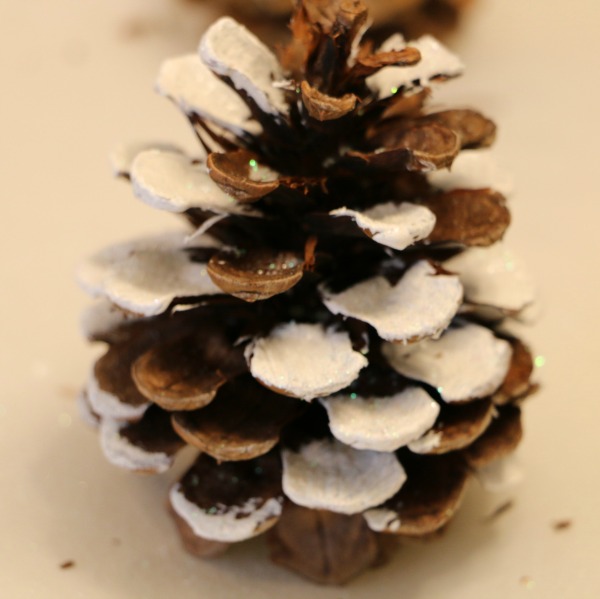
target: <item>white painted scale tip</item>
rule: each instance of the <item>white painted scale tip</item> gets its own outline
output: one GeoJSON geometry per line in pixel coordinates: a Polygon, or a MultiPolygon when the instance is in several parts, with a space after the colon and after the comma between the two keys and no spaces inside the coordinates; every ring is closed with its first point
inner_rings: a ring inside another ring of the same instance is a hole
{"type": "MultiPolygon", "coordinates": [[[[421,52],[421,59],[417,64],[407,67],[385,67],[373,75],[367,78],[367,84],[372,91],[376,93],[380,99],[390,97],[402,89],[404,93],[411,92],[416,92],[429,85],[439,76],[448,77],[454,77],[460,75],[464,70],[464,66],[460,59],[434,38],[429,34],[412,41],[408,44],[421,52]]],[[[397,34],[385,41],[380,49],[384,51],[401,50],[407,45],[403,37],[397,34]]]]}
{"type": "Polygon", "coordinates": [[[505,170],[498,166],[493,150],[489,148],[462,150],[454,160],[450,169],[442,169],[429,173],[427,177],[430,184],[442,190],[447,191],[458,189],[478,189],[491,188],[508,198],[512,195],[514,188],[514,182],[512,176],[505,170]]]}
{"type": "Polygon", "coordinates": [[[334,440],[316,440],[304,446],[297,452],[289,450],[283,450],[283,491],[290,499],[299,505],[314,509],[323,509],[345,514],[355,514],[379,505],[397,493],[406,480],[405,472],[395,455],[391,453],[358,450],[334,440]]]}
{"type": "Polygon", "coordinates": [[[364,355],[354,350],[348,334],[331,328],[325,329],[322,325],[290,322],[279,326],[272,330],[268,336],[254,340],[246,349],[246,356],[252,375],[262,384],[281,393],[309,401],[317,397],[327,396],[348,386],[357,378],[360,371],[368,362],[364,355]]]}
{"type": "Polygon", "coordinates": [[[284,91],[273,83],[284,80],[282,68],[275,54],[253,34],[230,17],[222,17],[209,28],[202,38],[199,47],[199,55],[206,65],[216,74],[228,78],[236,89],[246,92],[249,96],[263,112],[276,115],[287,114],[289,110],[284,91]]]}
{"type": "Polygon", "coordinates": [[[136,405],[132,405],[121,401],[117,396],[102,389],[101,388],[92,368],[92,370],[89,376],[85,392],[90,406],[94,413],[103,419],[126,421],[135,421],[141,419],[144,414],[151,404],[147,403],[136,405]]]}
{"type": "Polygon", "coordinates": [[[398,342],[406,342],[427,337],[436,337],[446,328],[458,311],[462,301],[463,289],[458,277],[454,275],[437,274],[433,265],[426,260],[422,260],[413,265],[404,275],[396,285],[391,285],[383,275],[362,282],[338,294],[322,289],[323,302],[332,313],[352,317],[367,323],[374,327],[382,339],[398,342]]]}
{"type": "Polygon", "coordinates": [[[258,122],[252,120],[250,109],[235,90],[218,78],[202,61],[197,53],[193,53],[169,59],[163,62],[160,68],[156,84],[156,89],[160,94],[169,98],[178,105],[185,114],[195,114],[238,136],[260,133],[262,129],[258,122]]]}
{"type": "Polygon", "coordinates": [[[435,216],[428,208],[407,202],[398,205],[392,201],[372,207],[362,212],[349,209],[344,207],[331,211],[330,215],[336,217],[345,216],[350,217],[356,222],[357,226],[367,233],[377,243],[399,250],[403,250],[413,244],[428,237],[435,225],[436,220],[435,216]]]}
{"type": "Polygon", "coordinates": [[[103,417],[100,426],[100,442],[102,450],[107,460],[114,465],[124,469],[138,472],[159,474],[167,471],[172,465],[174,458],[162,452],[147,452],[140,447],[132,444],[128,439],[120,434],[121,430],[130,423],[103,417]]]}
{"type": "Polygon", "coordinates": [[[195,208],[211,211],[220,214],[243,214],[250,211],[223,191],[211,178],[205,164],[192,162],[190,158],[180,153],[154,149],[141,152],[134,160],[131,169],[132,188],[136,196],[145,203],[154,208],[170,212],[179,213],[195,208]]]}
{"type": "Polygon", "coordinates": [[[382,349],[384,356],[395,370],[409,378],[424,382],[436,388],[443,400],[447,402],[467,401],[489,396],[501,385],[508,371],[512,352],[510,344],[504,340],[496,338],[492,332],[485,327],[473,324],[467,324],[454,328],[448,329],[439,340],[426,340],[407,346],[385,344],[382,349]]]}
{"type": "MultiPolygon", "coordinates": [[[[206,271],[206,264],[191,261],[188,253],[183,250],[187,235],[187,231],[177,231],[146,237],[108,247],[88,259],[78,268],[78,280],[84,290],[92,296],[104,298],[125,310],[144,316],[153,316],[164,312],[175,298],[181,298],[220,294],[221,290],[215,286],[206,271]]],[[[218,242],[208,236],[194,240],[192,247],[218,247],[218,242]]]]}
{"type": "Polygon", "coordinates": [[[390,397],[365,398],[354,395],[338,395],[320,400],[328,411],[330,431],[340,441],[357,449],[392,452],[419,438],[434,425],[440,410],[439,405],[420,387],[408,387],[402,391],[390,397]]]}
{"type": "Polygon", "coordinates": [[[494,493],[499,493],[510,492],[522,482],[525,477],[524,470],[520,462],[517,454],[514,453],[494,461],[486,466],[477,469],[476,476],[482,486],[487,492],[494,493]]]}
{"type": "Polygon", "coordinates": [[[89,339],[97,338],[108,334],[116,329],[123,324],[139,320],[139,316],[125,312],[111,302],[101,297],[85,308],[81,318],[81,329],[84,336],[89,339]]]}
{"type": "Polygon", "coordinates": [[[260,534],[275,524],[281,515],[283,498],[271,498],[264,502],[258,499],[250,499],[244,504],[240,506],[227,506],[220,504],[216,505],[214,510],[208,511],[200,507],[186,498],[181,488],[182,484],[178,483],[171,488],[169,496],[170,503],[175,511],[191,528],[197,536],[205,539],[229,543],[243,541],[260,534]]]}
{"type": "Polygon", "coordinates": [[[376,532],[395,532],[400,529],[401,523],[398,513],[392,510],[384,508],[375,508],[369,510],[364,513],[364,517],[370,529],[376,532]]]}
{"type": "Polygon", "coordinates": [[[116,176],[129,177],[133,162],[136,156],[142,152],[152,149],[177,153],[183,153],[181,149],[172,144],[158,142],[138,141],[118,144],[110,153],[109,158],[113,173],[116,176]]]}
{"type": "Polygon", "coordinates": [[[501,241],[490,247],[484,248],[471,248],[444,262],[444,268],[459,275],[465,290],[466,301],[483,306],[496,308],[509,313],[518,313],[535,304],[536,290],[531,276],[522,260],[501,241]]]}

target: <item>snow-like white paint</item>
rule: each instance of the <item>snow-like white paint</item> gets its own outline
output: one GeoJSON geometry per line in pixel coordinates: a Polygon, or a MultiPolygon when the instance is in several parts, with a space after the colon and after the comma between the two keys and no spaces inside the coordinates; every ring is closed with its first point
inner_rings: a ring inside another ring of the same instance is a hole
{"type": "Polygon", "coordinates": [[[287,114],[289,110],[283,89],[272,84],[284,79],[282,68],[274,53],[253,34],[230,17],[223,17],[214,23],[206,32],[202,38],[199,47],[199,55],[206,65],[218,75],[229,78],[235,88],[246,93],[263,112],[273,114],[287,114]]]}
{"type": "Polygon", "coordinates": [[[431,430],[426,433],[420,438],[408,444],[408,448],[414,453],[421,454],[426,454],[430,453],[440,446],[442,439],[442,435],[439,431],[431,430]]]}
{"type": "Polygon", "coordinates": [[[169,496],[171,505],[175,511],[191,528],[196,535],[205,539],[223,542],[239,542],[253,537],[275,524],[281,514],[283,498],[270,498],[264,503],[259,499],[250,499],[240,506],[228,506],[221,504],[214,505],[214,510],[207,511],[187,499],[182,491],[181,484],[178,483],[171,488],[169,496]]]}
{"type": "Polygon", "coordinates": [[[508,197],[512,194],[514,187],[513,178],[507,171],[498,166],[493,150],[489,148],[462,150],[454,160],[450,169],[441,169],[427,174],[427,178],[432,185],[445,191],[457,189],[479,189],[490,188],[508,197]]]}
{"type": "Polygon", "coordinates": [[[122,143],[113,148],[109,156],[110,163],[115,176],[130,176],[131,167],[136,156],[142,152],[153,149],[155,150],[166,151],[176,153],[183,153],[181,149],[176,146],[171,144],[158,142],[139,141],[135,142],[122,143]]]}
{"type": "Polygon", "coordinates": [[[470,248],[443,263],[444,268],[458,274],[465,290],[465,297],[467,301],[485,306],[489,306],[512,312],[518,312],[534,303],[536,292],[532,279],[522,260],[506,247],[501,241],[490,247],[484,248],[470,248]]]}
{"type": "Polygon", "coordinates": [[[392,510],[384,508],[374,508],[364,512],[364,517],[370,529],[376,532],[395,532],[399,530],[401,525],[400,519],[398,513],[392,510]]]}
{"type": "Polygon", "coordinates": [[[347,386],[358,377],[360,370],[367,365],[368,361],[361,353],[354,351],[348,333],[325,328],[318,324],[304,324],[291,322],[279,326],[272,330],[268,336],[254,340],[246,349],[246,355],[252,375],[264,385],[288,395],[309,401],[315,398],[329,395],[347,386]]]}
{"type": "Polygon", "coordinates": [[[289,450],[283,450],[283,491],[294,502],[305,507],[316,509],[324,509],[343,514],[356,514],[382,503],[397,493],[406,479],[406,474],[395,455],[391,453],[358,450],[334,440],[316,440],[304,446],[297,452],[289,450]]]}
{"type": "Polygon", "coordinates": [[[168,470],[173,462],[174,458],[162,452],[149,452],[133,444],[125,437],[121,436],[120,431],[129,424],[116,420],[103,418],[100,425],[100,442],[103,453],[109,462],[121,468],[134,471],[150,473],[162,473],[168,470]]]}
{"type": "Polygon", "coordinates": [[[198,208],[222,214],[244,214],[250,211],[246,207],[224,192],[211,178],[204,163],[195,164],[187,157],[179,153],[157,150],[148,150],[141,153],[135,158],[131,170],[132,187],[136,196],[151,207],[170,212],[184,212],[192,208],[198,208]]]}
{"type": "Polygon", "coordinates": [[[328,214],[336,217],[343,216],[351,217],[357,225],[378,243],[398,250],[402,250],[418,241],[425,239],[432,231],[435,225],[436,217],[428,208],[407,202],[399,205],[393,202],[383,203],[361,212],[343,207],[332,211],[328,214]]]}
{"type": "MultiPolygon", "coordinates": [[[[145,316],[151,316],[163,313],[174,299],[219,294],[223,293],[211,280],[206,270],[206,264],[191,261],[188,254],[183,249],[186,236],[185,230],[142,238],[108,247],[88,259],[78,268],[78,280],[86,292],[95,297],[104,297],[121,308],[145,316]]],[[[206,236],[195,240],[193,247],[218,247],[218,241],[206,236]]]]}
{"type": "Polygon", "coordinates": [[[94,413],[87,397],[87,393],[84,389],[76,396],[76,404],[78,413],[81,420],[88,426],[93,429],[98,429],[100,422],[98,415],[94,413]]]}
{"type": "Polygon", "coordinates": [[[206,120],[214,123],[238,136],[242,136],[247,133],[258,134],[262,131],[260,124],[253,120],[250,110],[238,93],[220,79],[203,63],[198,54],[194,53],[169,59],[162,63],[156,84],[157,91],[172,100],[187,114],[195,114],[206,120]]]}
{"type": "Polygon", "coordinates": [[[93,411],[103,419],[120,420],[126,420],[130,421],[139,420],[150,406],[150,403],[145,403],[138,405],[133,405],[123,402],[115,395],[104,390],[100,387],[92,367],[92,371],[89,376],[86,388],[87,399],[93,411]]]}
{"type": "Polygon", "coordinates": [[[462,401],[486,397],[495,391],[502,383],[508,371],[512,352],[510,345],[507,341],[496,338],[488,328],[474,324],[466,324],[462,326],[450,329],[438,340],[427,339],[408,346],[387,343],[382,348],[382,352],[392,367],[397,371],[407,377],[424,382],[436,388],[443,400],[447,402],[462,401]]]}
{"type": "Polygon", "coordinates": [[[524,478],[524,471],[518,459],[517,454],[514,453],[494,461],[487,465],[476,470],[476,475],[483,488],[490,493],[503,493],[511,490],[522,482],[524,478]]]}
{"type": "MultiPolygon", "coordinates": [[[[403,93],[417,91],[431,84],[435,76],[454,77],[460,75],[464,70],[464,66],[460,59],[434,38],[429,34],[412,41],[408,44],[421,52],[421,60],[414,65],[404,67],[392,66],[386,67],[367,78],[366,82],[370,89],[377,94],[380,99],[387,98],[395,94],[398,90],[403,89],[403,93]]],[[[407,45],[403,37],[397,34],[382,43],[381,51],[403,50],[407,45]]]]}
{"type": "Polygon", "coordinates": [[[378,276],[359,283],[336,295],[322,288],[323,302],[332,313],[352,317],[368,323],[376,329],[381,338],[391,341],[402,342],[429,337],[439,336],[448,325],[457,312],[462,301],[463,291],[459,278],[453,275],[437,274],[435,268],[425,259],[414,264],[404,275],[396,285],[391,285],[385,277],[378,276]]]}
{"type": "Polygon", "coordinates": [[[81,318],[81,329],[84,336],[89,339],[98,337],[109,333],[123,324],[138,320],[136,315],[127,313],[105,298],[100,298],[85,308],[81,318]]]}
{"type": "Polygon", "coordinates": [[[366,398],[349,395],[338,395],[322,399],[321,402],[328,411],[331,433],[340,441],[357,449],[391,452],[417,439],[432,427],[440,411],[440,406],[420,387],[408,387],[402,391],[389,397],[366,398]]]}

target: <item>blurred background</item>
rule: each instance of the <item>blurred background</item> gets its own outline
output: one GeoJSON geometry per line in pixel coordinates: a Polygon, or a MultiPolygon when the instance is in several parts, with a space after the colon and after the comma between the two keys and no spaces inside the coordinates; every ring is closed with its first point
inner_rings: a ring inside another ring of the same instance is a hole
{"type": "MultiPolygon", "coordinates": [[[[525,406],[526,437],[520,454],[527,476],[521,487],[504,497],[486,497],[475,487],[449,533],[435,543],[405,546],[384,569],[369,573],[344,589],[318,589],[267,562],[261,540],[234,549],[218,562],[201,562],[184,554],[163,504],[173,474],[152,478],[136,477],[110,466],[102,457],[95,434],[79,421],[73,401],[95,353],[80,337],[77,319],[86,302],[72,275],[79,259],[104,245],[170,226],[170,215],[153,211],[135,200],[126,184],[112,178],[107,155],[119,141],[163,140],[195,150],[195,139],[178,110],[152,92],[161,59],[193,50],[203,30],[226,5],[206,0],[30,0],[23,2],[0,0],[0,57],[2,78],[0,148],[3,229],[0,235],[0,382],[0,594],[4,598],[116,599],[178,597],[211,599],[269,597],[347,599],[360,598],[451,599],[533,597],[599,597],[600,481],[595,460],[600,451],[600,406],[595,379],[600,353],[596,345],[600,307],[597,165],[600,125],[597,109],[600,102],[600,4],[595,0],[472,0],[459,17],[436,2],[445,20],[436,20],[413,0],[410,12],[393,11],[401,27],[408,31],[434,27],[467,64],[467,73],[434,97],[434,103],[477,107],[497,121],[500,132],[496,148],[500,164],[514,174],[517,191],[512,201],[513,224],[507,242],[527,261],[539,284],[540,319],[524,333],[537,352],[542,391],[525,406]]],[[[271,35],[263,17],[245,16],[266,35],[271,35]]],[[[381,28],[390,29],[390,14],[380,20],[381,28]]],[[[260,4],[231,1],[241,7],[260,4]]],[[[389,9],[393,1],[375,3],[389,9]]]]}

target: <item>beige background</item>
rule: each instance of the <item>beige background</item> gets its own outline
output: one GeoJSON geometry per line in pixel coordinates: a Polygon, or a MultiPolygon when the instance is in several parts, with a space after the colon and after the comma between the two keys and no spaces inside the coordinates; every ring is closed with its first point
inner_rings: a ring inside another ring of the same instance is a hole
{"type": "Polygon", "coordinates": [[[450,532],[436,544],[405,546],[389,566],[365,576],[345,589],[319,589],[266,563],[261,541],[236,548],[220,562],[203,563],[183,554],[162,504],[171,476],[140,479],[109,466],[101,456],[95,435],[77,420],[72,397],[84,379],[93,353],[79,338],[78,316],[86,300],[72,280],[77,258],[115,240],[169,225],[170,215],[154,213],[134,200],[127,186],[111,179],[107,159],[109,149],[120,140],[161,139],[193,145],[193,139],[176,110],[151,92],[159,59],[194,48],[198,22],[179,9],[167,14],[168,0],[0,0],[0,152],[1,185],[0,280],[0,596],[10,598],[121,599],[166,597],[216,599],[266,597],[348,599],[362,598],[447,599],[600,597],[600,485],[597,462],[600,449],[600,402],[598,398],[599,204],[598,190],[600,11],[598,0],[481,0],[452,44],[468,64],[468,75],[452,85],[445,98],[483,108],[501,124],[498,151],[502,163],[513,172],[518,186],[509,240],[536,273],[543,307],[541,320],[527,334],[547,363],[539,374],[545,390],[526,407],[527,436],[520,455],[529,477],[512,495],[514,507],[492,522],[484,520],[507,497],[487,498],[475,488],[450,532]],[[557,533],[552,524],[567,518],[572,527],[557,533]],[[58,567],[65,560],[76,561],[71,570],[58,567]]]}

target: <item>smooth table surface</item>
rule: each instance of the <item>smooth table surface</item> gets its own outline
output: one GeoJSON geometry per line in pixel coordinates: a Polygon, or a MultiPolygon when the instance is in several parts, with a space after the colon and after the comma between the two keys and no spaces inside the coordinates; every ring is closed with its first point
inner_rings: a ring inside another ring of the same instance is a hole
{"type": "Polygon", "coordinates": [[[498,157],[517,182],[509,244],[526,259],[539,284],[542,317],[526,334],[546,363],[538,374],[544,389],[525,408],[526,438],[519,453],[528,478],[508,496],[488,497],[474,487],[453,526],[439,542],[406,544],[386,567],[369,573],[343,589],[317,587],[269,564],[261,540],[236,547],[220,561],[202,562],[184,554],[163,503],[174,473],[149,479],[120,471],[104,461],[95,434],[79,421],[73,399],[97,350],[87,347],[78,333],[78,316],[87,300],[74,283],[73,271],[79,258],[109,243],[170,226],[173,216],[152,211],[134,199],[128,186],[111,178],[107,155],[116,142],[139,139],[173,141],[193,149],[195,140],[175,108],[151,92],[160,59],[192,50],[207,17],[168,0],[32,0],[0,3],[2,231],[0,235],[0,382],[0,596],[4,598],[117,599],[177,597],[211,599],[284,597],[321,599],[390,598],[417,599],[591,598],[600,596],[600,483],[597,462],[600,451],[600,407],[596,383],[598,373],[599,239],[598,165],[600,84],[600,5],[597,0],[480,0],[450,44],[466,61],[468,72],[437,99],[481,108],[499,123],[498,157]],[[513,507],[492,520],[486,518],[509,499],[513,507]],[[571,526],[557,529],[555,523],[566,520],[571,526]]]}

